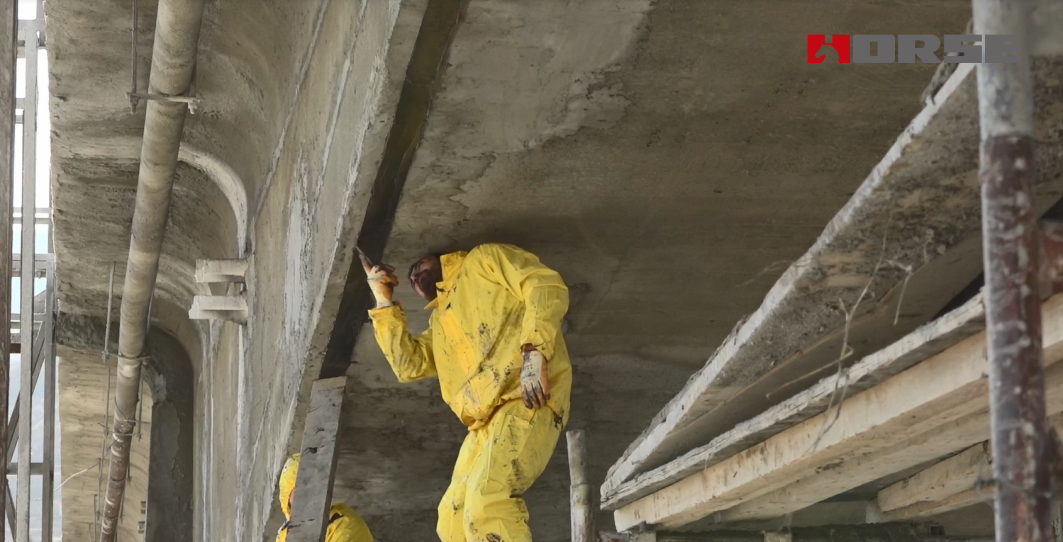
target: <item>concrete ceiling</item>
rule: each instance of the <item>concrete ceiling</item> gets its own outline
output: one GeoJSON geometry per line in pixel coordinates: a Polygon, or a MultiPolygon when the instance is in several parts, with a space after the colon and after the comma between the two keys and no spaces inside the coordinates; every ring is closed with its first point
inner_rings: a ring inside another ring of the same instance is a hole
{"type": "MultiPolygon", "coordinates": [[[[573,291],[567,331],[575,368],[572,426],[589,430],[592,481],[601,482],[606,469],[743,316],[753,311],[779,274],[805,251],[919,109],[919,96],[934,72],[932,65],[806,65],[805,36],[810,33],[891,34],[958,34],[969,17],[969,0],[778,0],[470,1],[451,47],[444,75],[403,192],[385,259],[401,268],[426,251],[467,248],[488,240],[523,245],[561,272],[573,291]]],[[[125,260],[143,112],[131,115],[124,93],[129,87],[129,1],[52,0],[49,7],[57,255],[63,312],[103,314],[110,262],[125,260]]],[[[290,102],[304,82],[301,52],[315,42],[316,2],[208,1],[197,81],[204,103],[186,128],[186,148],[209,151],[238,173],[252,211],[268,194],[290,102]]],[[[435,382],[399,386],[364,329],[356,349],[336,494],[359,510],[382,540],[432,539],[436,510],[465,430],[442,402],[435,382]]],[[[236,256],[238,221],[220,189],[197,168],[180,168],[160,277],[160,324],[194,353],[207,348],[194,342],[208,333],[182,317],[198,287],[190,279],[196,258],[236,256]]],[[[537,540],[566,540],[568,527],[567,470],[562,447],[528,497],[537,540]]],[[[145,87],[155,2],[140,1],[140,88],[145,87]]],[[[401,295],[418,329],[428,318],[404,286],[401,295]]],[[[335,81],[310,81],[303,93],[333,94],[335,81]]],[[[64,466],[86,459],[64,449],[64,466]]],[[[418,22],[400,17],[396,33],[418,22]]],[[[263,311],[284,314],[267,299],[263,311]]],[[[286,222],[274,225],[282,238],[286,222]]]]}
{"type": "MultiPolygon", "coordinates": [[[[529,249],[560,271],[573,291],[568,338],[576,369],[572,426],[588,429],[592,480],[601,482],[606,470],[743,316],[752,312],[786,265],[803,254],[920,108],[919,97],[934,71],[930,65],[806,65],[805,36],[809,33],[898,34],[959,32],[969,16],[969,2],[837,2],[756,0],[743,2],[687,1],[471,2],[451,49],[448,65],[400,204],[385,259],[402,269],[428,250],[467,248],[484,241],[510,242],[529,249]]],[[[340,468],[339,495],[360,505],[387,539],[407,538],[410,531],[430,539],[436,502],[446,486],[463,429],[439,399],[435,384],[398,386],[372,340],[363,333],[350,375],[358,379],[340,468]],[[410,512],[394,522],[395,508],[410,512]]],[[[528,495],[534,532],[545,540],[567,539],[567,465],[561,445],[548,470],[528,495]]],[[[406,308],[424,305],[405,291],[406,308]]],[[[411,316],[423,328],[427,314],[411,316]]]]}

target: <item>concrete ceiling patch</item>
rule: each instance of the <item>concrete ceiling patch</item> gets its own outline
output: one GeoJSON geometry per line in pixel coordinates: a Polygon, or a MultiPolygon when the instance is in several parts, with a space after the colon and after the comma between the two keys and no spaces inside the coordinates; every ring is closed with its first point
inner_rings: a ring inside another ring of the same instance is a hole
{"type": "MultiPolygon", "coordinates": [[[[179,151],[178,160],[204,173],[221,191],[232,209],[237,229],[237,238],[238,258],[242,258],[245,254],[247,239],[249,212],[247,191],[243,179],[227,162],[208,152],[183,142],[179,151]]],[[[140,138],[108,138],[105,144],[97,140],[90,153],[79,151],[78,160],[91,159],[101,159],[111,161],[124,160],[139,161],[140,138]]]]}

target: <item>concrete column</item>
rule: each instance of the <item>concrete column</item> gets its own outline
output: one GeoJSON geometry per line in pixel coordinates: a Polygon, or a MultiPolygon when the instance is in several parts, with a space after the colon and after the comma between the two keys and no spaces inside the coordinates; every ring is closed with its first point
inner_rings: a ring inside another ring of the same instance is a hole
{"type": "Polygon", "coordinates": [[[151,443],[149,460],[148,499],[145,542],[192,542],[193,523],[194,407],[195,390],[191,361],[177,340],[162,332],[153,331],[148,342],[148,349],[151,357],[147,367],[147,377],[152,385],[153,397],[152,418],[150,432],[151,443]]]}

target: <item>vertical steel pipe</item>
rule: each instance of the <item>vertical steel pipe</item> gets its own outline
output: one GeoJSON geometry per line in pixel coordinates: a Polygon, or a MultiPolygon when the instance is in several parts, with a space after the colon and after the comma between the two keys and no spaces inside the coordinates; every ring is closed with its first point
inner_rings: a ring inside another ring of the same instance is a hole
{"type": "Polygon", "coordinates": [[[1033,182],[1035,177],[1033,85],[1028,52],[1029,5],[1026,0],[973,0],[975,33],[982,35],[986,59],[977,69],[981,129],[980,176],[982,191],[985,277],[993,463],[995,486],[997,542],[1050,542],[1052,535],[1049,474],[1044,452],[1049,441],[1046,437],[1045,395],[1039,279],[1040,269],[1040,235],[1033,203],[1033,182]],[[1000,49],[997,40],[1019,43],[1022,51],[1012,58],[996,58],[991,51],[1000,49]]]}

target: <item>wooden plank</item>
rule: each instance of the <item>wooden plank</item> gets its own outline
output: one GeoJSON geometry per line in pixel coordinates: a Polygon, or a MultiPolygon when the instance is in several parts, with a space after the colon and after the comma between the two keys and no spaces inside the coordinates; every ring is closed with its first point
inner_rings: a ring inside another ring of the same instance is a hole
{"type": "MultiPolygon", "coordinates": [[[[786,487],[742,503],[718,515],[720,521],[740,521],[780,517],[877,479],[962,449],[966,446],[989,438],[990,430],[988,396],[982,396],[963,407],[963,412],[972,412],[959,424],[946,424],[905,443],[888,445],[853,459],[846,459],[815,475],[798,480],[786,487]]],[[[1053,354],[1046,354],[1046,363],[1050,366],[1046,373],[1047,403],[1048,414],[1054,414],[1063,411],[1063,364],[1054,363],[1063,358],[1063,352],[1059,351],[1063,336],[1063,312],[1060,319],[1045,321],[1045,345],[1057,345],[1053,354]]]]}
{"type": "Polygon", "coordinates": [[[991,454],[987,441],[975,445],[900,482],[896,483],[878,492],[878,505],[883,512],[888,512],[922,502],[940,501],[962,492],[972,489],[980,477],[991,477],[991,454]]]}
{"type": "Polygon", "coordinates": [[[986,504],[988,513],[992,513],[993,493],[990,489],[983,490],[969,489],[940,501],[922,502],[886,513],[887,520],[896,521],[910,521],[935,516],[981,503],[986,504]]]}
{"type": "MultiPolygon", "coordinates": [[[[882,468],[874,454],[888,458],[893,473],[948,453],[947,445],[956,450],[985,439],[988,430],[978,418],[988,412],[984,331],[870,389],[847,399],[840,410],[821,414],[675,484],[615,511],[614,518],[618,529],[626,530],[643,523],[666,528],[681,526],[716,512],[721,512],[806,478],[833,480],[834,472],[843,472],[852,480],[850,463],[871,470],[882,468]]],[[[1044,338],[1046,367],[1063,358],[1063,296],[1055,296],[1044,304],[1044,338]]]]}
{"type": "Polygon", "coordinates": [[[635,477],[607,494],[603,493],[603,508],[614,510],[719,462],[788,428],[823,412],[844,387],[848,396],[869,388],[950,347],[985,328],[983,297],[979,294],[965,304],[935,321],[921,327],[894,344],[863,359],[842,374],[836,373],[806,390],[744,422],[710,442],[661,467],[635,477]]]}
{"type": "Polygon", "coordinates": [[[327,529],[337,461],[336,444],[339,434],[347,378],[343,376],[315,381],[313,386],[303,436],[300,462],[295,490],[292,500],[292,515],[287,539],[291,542],[319,542],[323,540],[327,529]]]}
{"type": "MultiPolygon", "coordinates": [[[[851,311],[872,276],[871,286],[851,320],[849,343],[859,356],[878,349],[935,315],[933,298],[974,278],[980,270],[980,249],[966,245],[978,240],[980,223],[978,183],[972,181],[977,168],[978,133],[977,103],[971,66],[961,65],[938,94],[937,103],[927,107],[913,120],[847,204],[831,222],[811,249],[785,272],[756,311],[733,332],[698,372],[611,468],[601,492],[606,495],[637,474],[655,468],[707,442],[760,411],[817,381],[838,357],[847,317],[840,305],[851,311]],[[896,263],[914,270],[906,289],[896,263]],[[905,290],[902,316],[896,326],[894,320],[901,290],[905,290]]],[[[1063,138],[1057,131],[1059,97],[1052,86],[1063,74],[1059,62],[1033,62],[1037,82],[1038,116],[1039,159],[1038,214],[1060,197],[1059,179],[1051,180],[1063,160],[1063,138]]]]}
{"type": "MultiPolygon", "coordinates": [[[[904,521],[925,518],[981,502],[992,502],[992,488],[987,488],[980,491],[975,488],[980,480],[992,478],[989,441],[985,441],[940,462],[906,479],[880,490],[877,501],[888,520],[904,521]]],[[[1049,418],[1049,424],[1058,432],[1063,430],[1063,414],[1058,413],[1049,418]]]]}

